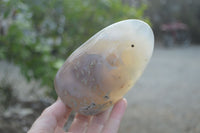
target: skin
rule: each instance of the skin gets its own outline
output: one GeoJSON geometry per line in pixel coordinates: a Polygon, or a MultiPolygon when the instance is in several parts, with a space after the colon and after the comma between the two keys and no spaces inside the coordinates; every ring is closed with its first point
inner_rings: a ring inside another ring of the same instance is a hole
{"type": "MultiPolygon", "coordinates": [[[[116,103],[112,109],[111,108],[104,112],[94,116],[85,116],[77,113],[75,117],[74,121],[73,121],[68,133],[72,133],[70,132],[77,133],[117,133],[120,123],[125,111],[127,105],[127,101],[123,98],[116,103]]],[[[42,114],[37,119],[32,126],[28,133],[66,133],[63,129],[64,124],[65,125],[66,121],[69,116],[71,109],[67,106],[58,98],[58,100],[53,104],[44,110],[42,114]]]]}

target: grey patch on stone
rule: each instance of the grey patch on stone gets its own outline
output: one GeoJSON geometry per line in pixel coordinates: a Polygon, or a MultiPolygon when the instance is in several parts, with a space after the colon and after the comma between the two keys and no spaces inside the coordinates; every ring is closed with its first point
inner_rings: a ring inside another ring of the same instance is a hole
{"type": "Polygon", "coordinates": [[[80,113],[86,115],[94,115],[98,113],[99,111],[99,109],[95,109],[96,105],[96,104],[92,102],[91,104],[80,109],[80,113]]]}
{"type": "Polygon", "coordinates": [[[87,73],[89,76],[91,74],[90,70],[88,70],[87,73]]]}
{"type": "Polygon", "coordinates": [[[95,78],[92,78],[92,81],[95,81],[95,78]]]}
{"type": "Polygon", "coordinates": [[[84,70],[81,70],[81,73],[84,77],[84,70]]]}
{"type": "Polygon", "coordinates": [[[64,92],[64,95],[68,95],[68,93],[66,89],[64,92]]]}
{"type": "Polygon", "coordinates": [[[72,100],[72,102],[75,108],[77,106],[77,102],[74,100],[72,100]]]}
{"type": "Polygon", "coordinates": [[[78,70],[77,66],[74,66],[74,69],[77,70],[78,70]]]}
{"type": "Polygon", "coordinates": [[[87,85],[88,82],[87,79],[82,79],[81,82],[85,85],[87,85]]]}
{"type": "Polygon", "coordinates": [[[76,77],[78,80],[79,76],[79,73],[76,73],[76,77]]]}
{"type": "Polygon", "coordinates": [[[93,68],[95,66],[96,62],[96,60],[92,61],[91,60],[90,67],[91,68],[93,68]]]}
{"type": "Polygon", "coordinates": [[[91,103],[91,106],[94,107],[97,105],[95,103],[91,103]]]}

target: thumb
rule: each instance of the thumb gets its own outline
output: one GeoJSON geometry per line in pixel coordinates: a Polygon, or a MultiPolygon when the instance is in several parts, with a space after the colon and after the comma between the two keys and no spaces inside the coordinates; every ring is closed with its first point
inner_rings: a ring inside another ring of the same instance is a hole
{"type": "Polygon", "coordinates": [[[59,99],[54,103],[54,104],[44,110],[40,117],[35,121],[28,133],[54,133],[57,127],[59,126],[59,127],[63,125],[63,123],[69,115],[71,111],[71,109],[65,106],[63,102],[59,99]]]}

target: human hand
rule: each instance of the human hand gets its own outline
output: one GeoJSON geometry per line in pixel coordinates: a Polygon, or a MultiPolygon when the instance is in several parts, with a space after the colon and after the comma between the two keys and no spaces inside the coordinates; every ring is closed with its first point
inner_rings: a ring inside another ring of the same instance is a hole
{"type": "MultiPolygon", "coordinates": [[[[76,114],[68,133],[117,133],[122,117],[124,114],[127,104],[127,103],[126,99],[122,99],[116,103],[112,109],[113,110],[109,109],[108,110],[95,116],[85,116],[80,114],[76,114]]],[[[28,133],[66,133],[63,129],[63,127],[66,122],[67,118],[68,118],[71,111],[70,107],[65,106],[63,102],[59,99],[56,102],[49,107],[45,109],[41,115],[34,123],[28,133]]]]}

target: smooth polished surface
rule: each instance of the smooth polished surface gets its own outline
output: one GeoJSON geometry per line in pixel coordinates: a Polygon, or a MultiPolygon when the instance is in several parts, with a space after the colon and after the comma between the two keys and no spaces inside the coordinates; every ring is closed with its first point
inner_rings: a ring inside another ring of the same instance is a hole
{"type": "Polygon", "coordinates": [[[151,29],[147,24],[142,21],[138,20],[130,19],[131,20],[126,20],[115,23],[107,27],[100,31],[92,37],[77,49],[72,54],[65,62],[58,72],[55,79],[55,88],[58,95],[64,103],[70,107],[74,110],[82,114],[87,115],[94,115],[99,113],[105,110],[114,104],[123,97],[126,92],[131,88],[140,76],[152,55],[154,44],[154,37],[153,33],[151,29]]]}

